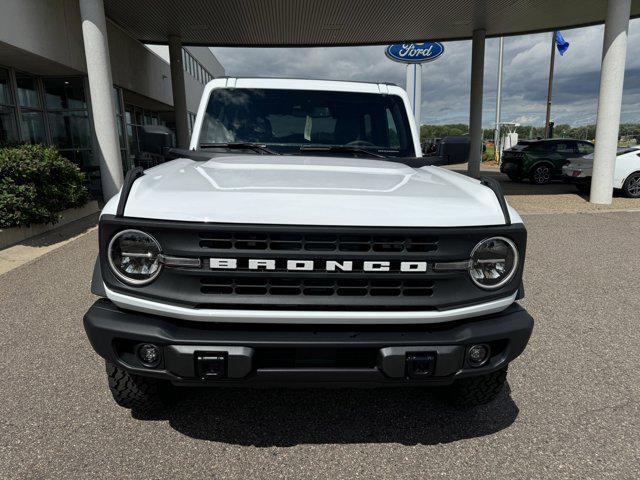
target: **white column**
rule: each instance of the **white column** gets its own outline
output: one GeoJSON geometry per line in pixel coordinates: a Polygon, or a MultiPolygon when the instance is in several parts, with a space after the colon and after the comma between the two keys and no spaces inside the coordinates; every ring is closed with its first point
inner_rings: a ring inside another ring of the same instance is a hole
{"type": "Polygon", "coordinates": [[[407,64],[406,73],[406,88],[413,111],[416,124],[418,131],[420,131],[421,119],[421,100],[422,68],[422,64],[407,64]]]}
{"type": "Polygon", "coordinates": [[[480,167],[482,155],[482,142],[483,138],[482,121],[483,91],[484,62],[485,46],[485,29],[479,29],[473,31],[472,50],[471,78],[469,131],[470,137],[470,150],[468,166],[468,174],[477,179],[480,175],[480,167]]]}
{"type": "Polygon", "coordinates": [[[123,183],[123,172],[113,99],[113,85],[103,0],[79,0],[90,94],[92,115],[97,144],[93,153],[99,161],[103,194],[105,201],[117,194],[123,183]]]}
{"type": "Polygon", "coordinates": [[[590,202],[597,204],[611,204],[613,191],[613,178],[618,138],[620,117],[627,47],[628,28],[630,13],[631,0],[608,0],[603,43],[603,49],[596,129],[596,140],[590,202]]]}
{"type": "Polygon", "coordinates": [[[175,121],[177,140],[177,147],[185,149],[189,147],[189,136],[188,113],[186,97],[183,62],[182,55],[182,44],[179,36],[173,35],[169,37],[169,50],[171,79],[174,108],[175,121]]]}

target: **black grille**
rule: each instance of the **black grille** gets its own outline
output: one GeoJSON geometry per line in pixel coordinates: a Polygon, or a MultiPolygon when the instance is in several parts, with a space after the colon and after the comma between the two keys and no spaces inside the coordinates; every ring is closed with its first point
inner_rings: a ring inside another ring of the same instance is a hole
{"type": "Polygon", "coordinates": [[[234,295],[309,296],[331,296],[360,297],[369,296],[376,297],[419,296],[428,297],[433,294],[434,282],[429,280],[421,279],[408,279],[404,280],[394,279],[335,278],[285,278],[214,276],[201,278],[201,293],[212,295],[234,295]]]}
{"type": "Polygon", "coordinates": [[[438,237],[424,236],[388,235],[351,235],[276,233],[268,232],[264,233],[240,232],[212,232],[200,234],[200,247],[204,249],[227,250],[276,251],[339,252],[356,252],[360,253],[373,252],[407,253],[434,252],[438,249],[438,237]]]}
{"type": "Polygon", "coordinates": [[[160,221],[103,215],[100,220],[101,268],[105,283],[110,289],[143,298],[197,308],[320,310],[424,310],[445,309],[489,301],[515,292],[520,284],[522,268],[506,286],[493,292],[477,288],[466,271],[439,272],[433,266],[439,262],[456,262],[467,260],[474,247],[481,239],[493,236],[505,236],[515,241],[524,259],[527,234],[522,225],[454,228],[310,226],[286,225],[248,225],[160,221]],[[135,228],[148,232],[157,239],[166,255],[201,259],[201,268],[165,267],[155,281],[142,287],[132,287],[121,282],[113,275],[107,261],[106,252],[110,240],[119,230],[135,228]],[[233,268],[212,267],[212,259],[235,259],[233,268]],[[402,262],[426,264],[426,270],[403,271],[402,262]],[[312,269],[289,267],[288,261],[313,262],[312,269]],[[271,262],[257,267],[248,265],[251,259],[271,262]]]}

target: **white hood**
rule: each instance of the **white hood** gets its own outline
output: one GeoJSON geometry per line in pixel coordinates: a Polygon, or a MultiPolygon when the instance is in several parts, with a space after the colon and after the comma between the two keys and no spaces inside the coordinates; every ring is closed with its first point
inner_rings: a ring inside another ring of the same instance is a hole
{"type": "MultiPolygon", "coordinates": [[[[365,159],[350,159],[330,157],[272,156],[250,154],[217,157],[206,162],[178,159],[148,170],[133,184],[124,214],[131,217],[182,221],[260,224],[371,226],[431,226],[438,227],[495,225],[504,224],[504,218],[499,204],[493,192],[475,180],[438,167],[412,168],[398,163],[365,159]]],[[[114,213],[117,197],[109,202],[103,213],[114,213]]],[[[512,222],[522,221],[511,208],[512,222]]]]}

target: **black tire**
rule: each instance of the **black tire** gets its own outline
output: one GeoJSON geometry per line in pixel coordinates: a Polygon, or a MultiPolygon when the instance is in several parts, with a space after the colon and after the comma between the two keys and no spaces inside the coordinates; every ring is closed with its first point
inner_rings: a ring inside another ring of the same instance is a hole
{"type": "Polygon", "coordinates": [[[122,407],[142,412],[149,413],[160,411],[165,407],[168,385],[161,380],[133,375],[109,362],[106,362],[106,369],[108,380],[109,388],[116,403],[122,407]]]}
{"type": "Polygon", "coordinates": [[[543,163],[535,166],[531,171],[529,176],[531,183],[538,185],[542,185],[550,183],[552,178],[552,168],[549,164],[543,163]]]}
{"type": "Polygon", "coordinates": [[[513,182],[521,182],[522,180],[523,179],[519,176],[512,174],[508,174],[509,179],[513,182]]]}
{"type": "Polygon", "coordinates": [[[640,172],[634,172],[626,179],[623,185],[622,189],[623,193],[626,197],[633,198],[640,198],[640,172]]]}
{"type": "Polygon", "coordinates": [[[505,386],[507,375],[507,368],[481,376],[464,378],[456,381],[451,386],[446,388],[442,393],[443,400],[450,404],[460,407],[473,407],[486,404],[492,401],[498,396],[505,386]]]}

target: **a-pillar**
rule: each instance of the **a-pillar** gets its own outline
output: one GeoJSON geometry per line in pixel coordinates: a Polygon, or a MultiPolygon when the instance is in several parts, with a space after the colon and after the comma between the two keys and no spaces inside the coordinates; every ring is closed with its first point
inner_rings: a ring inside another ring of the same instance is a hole
{"type": "Polygon", "coordinates": [[[189,147],[189,134],[188,115],[185,86],[181,37],[172,34],[169,38],[169,50],[172,90],[174,106],[175,123],[177,139],[177,147],[185,149],[189,147]]]}

